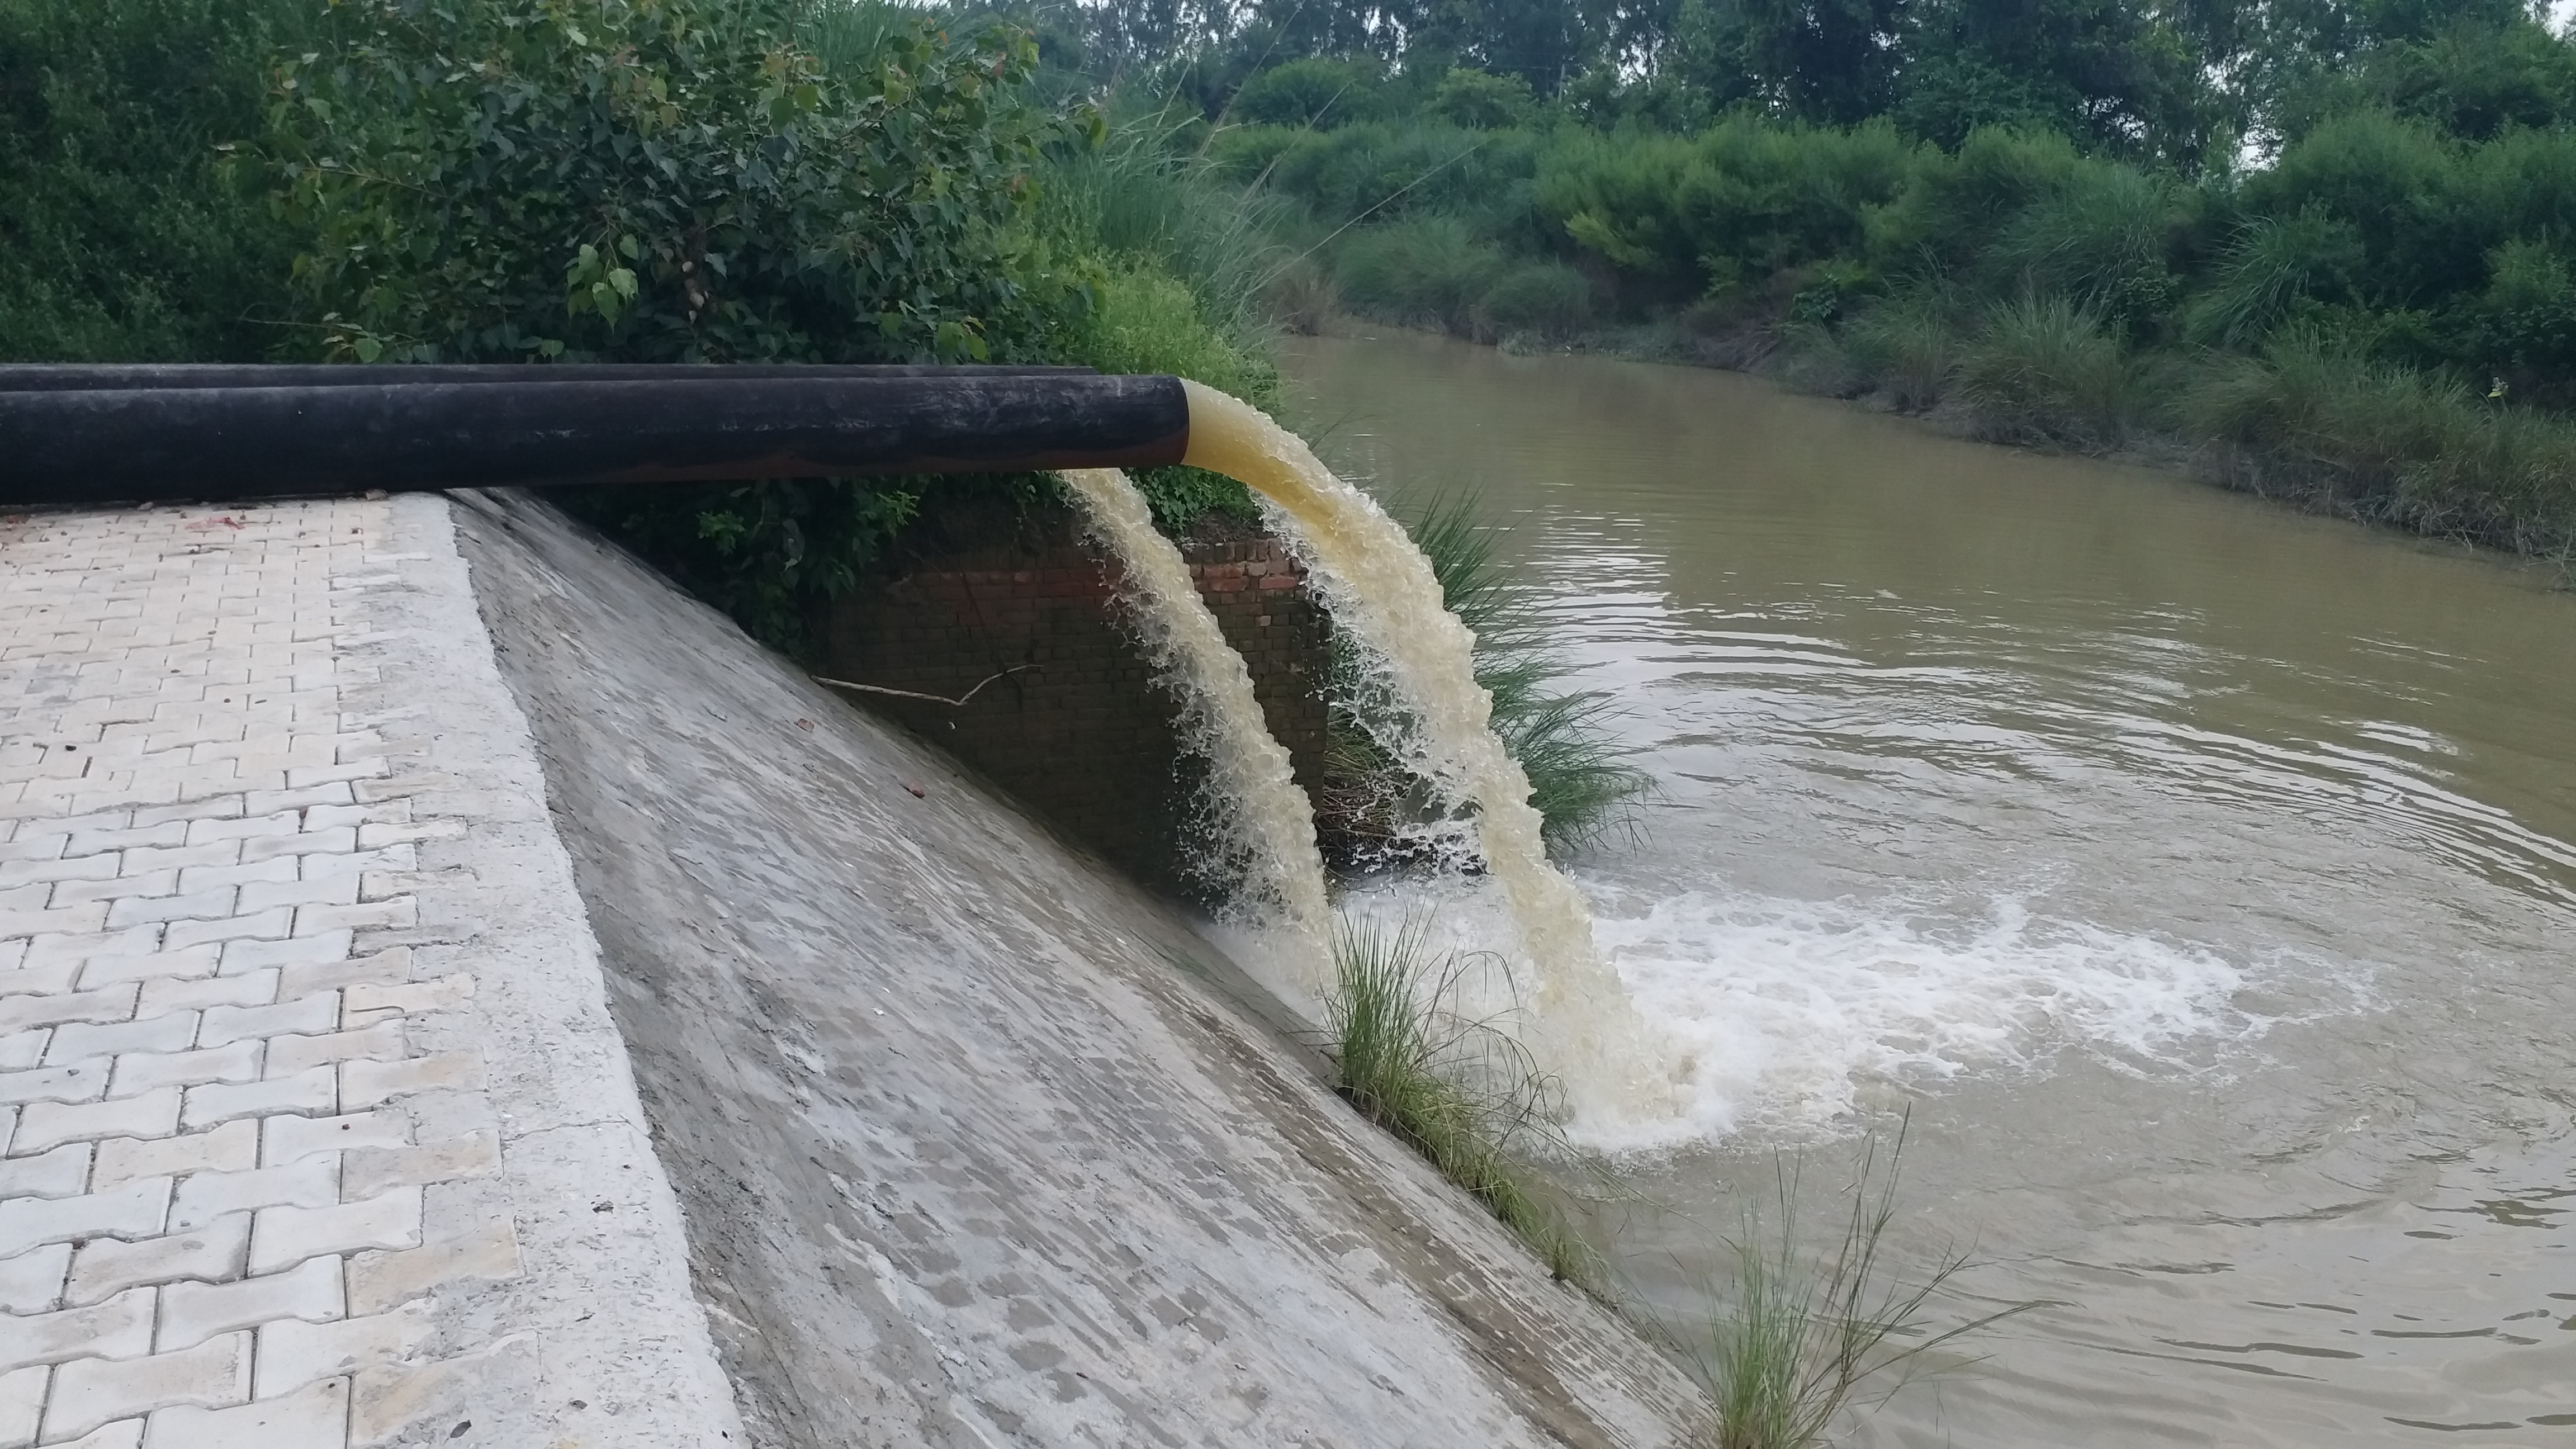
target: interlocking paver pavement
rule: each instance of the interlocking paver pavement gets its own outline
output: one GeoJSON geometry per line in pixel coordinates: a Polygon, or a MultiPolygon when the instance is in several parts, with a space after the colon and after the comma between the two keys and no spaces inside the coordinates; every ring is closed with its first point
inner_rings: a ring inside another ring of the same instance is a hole
{"type": "Polygon", "coordinates": [[[461,841],[471,820],[417,816],[419,771],[356,706],[379,677],[370,594],[404,583],[389,545],[408,504],[350,501],[41,515],[0,520],[0,1448],[73,1443],[345,1449],[405,1433],[511,1336],[506,1310],[438,1317],[440,1304],[524,1278],[526,1201],[497,1191],[512,1113],[489,1098],[478,975],[418,961],[423,843],[461,841]]]}

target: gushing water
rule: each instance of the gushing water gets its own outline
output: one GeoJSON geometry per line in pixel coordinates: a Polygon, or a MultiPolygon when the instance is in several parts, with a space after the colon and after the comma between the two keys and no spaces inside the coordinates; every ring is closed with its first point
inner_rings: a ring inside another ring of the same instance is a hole
{"type": "Polygon", "coordinates": [[[1249,924],[1286,937],[1268,943],[1304,993],[1318,1000],[1330,984],[1325,873],[1316,842],[1311,804],[1294,779],[1289,755],[1270,733],[1243,660],[1228,644],[1174,544],[1153,527],[1146,502],[1122,472],[1114,469],[1071,469],[1061,473],[1085,512],[1091,533],[1118,558],[1131,593],[1131,616],[1148,660],[1160,675],[1177,683],[1182,701],[1181,735],[1207,760],[1205,820],[1219,854],[1211,874],[1249,924]]]}
{"type": "Polygon", "coordinates": [[[1364,493],[1330,473],[1301,441],[1261,412],[1211,389],[1186,382],[1192,430],[1185,462],[1242,480],[1276,505],[1335,619],[1367,652],[1416,723],[1389,729],[1379,742],[1454,803],[1471,808],[1479,853],[1501,888],[1536,977],[1525,1035],[1543,1065],[1562,1076],[1577,1114],[1629,1118],[1668,1110],[1673,1083],[1658,1079],[1656,1052],[1617,975],[1595,950],[1590,913],[1575,885],[1547,861],[1527,775],[1491,730],[1491,696],[1474,680],[1472,632],[1448,609],[1432,567],[1404,530],[1364,493]]]}

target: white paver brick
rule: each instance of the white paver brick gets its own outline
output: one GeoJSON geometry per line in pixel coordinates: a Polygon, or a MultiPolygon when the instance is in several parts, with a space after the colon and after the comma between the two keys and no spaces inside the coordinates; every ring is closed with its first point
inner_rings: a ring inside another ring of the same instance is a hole
{"type": "Polygon", "coordinates": [[[366,1028],[315,1036],[280,1036],[267,1039],[266,1075],[277,1076],[288,1075],[316,1065],[353,1059],[400,1060],[408,1054],[405,1026],[400,1020],[388,1020],[366,1028]]]}
{"type": "MultiPolygon", "coordinates": [[[[287,968],[328,966],[351,956],[353,932],[346,930],[280,941],[236,940],[225,944],[221,973],[231,975],[267,967],[287,968]]],[[[282,989],[282,997],[300,994],[282,989]]]]}
{"type": "MultiPolygon", "coordinates": [[[[221,1282],[241,1277],[245,1270],[251,1223],[250,1213],[222,1217],[193,1231],[131,1242],[108,1239],[90,1241],[71,1253],[67,1283],[60,1289],[63,1301],[74,1306],[95,1302],[131,1287],[189,1281],[221,1282]]],[[[58,1251],[59,1246],[35,1250],[40,1253],[58,1251]]]]}
{"type": "Polygon", "coordinates": [[[278,907],[353,905],[358,902],[358,883],[354,877],[309,879],[299,877],[281,882],[260,882],[241,887],[240,906],[244,912],[263,911],[278,907]]]}
{"type": "Polygon", "coordinates": [[[200,1046],[214,1046],[245,1039],[293,1034],[322,1035],[339,1029],[340,998],[336,992],[321,992],[260,1007],[218,1007],[206,1009],[196,1037],[200,1046]]]}
{"type": "MultiPolygon", "coordinates": [[[[232,1212],[282,1206],[317,1208],[337,1205],[340,1199],[341,1165],[331,1156],[319,1156],[286,1166],[221,1173],[200,1173],[178,1183],[168,1222],[168,1232],[184,1232],[232,1212]]],[[[370,1170],[377,1189],[396,1184],[382,1170],[370,1170]]]]}
{"type": "Polygon", "coordinates": [[[345,1449],[348,1439],[350,1379],[342,1377],[323,1380],[284,1397],[264,1399],[229,1409],[205,1410],[184,1406],[160,1410],[151,1416],[142,1449],[345,1449]]]}
{"type": "Polygon", "coordinates": [[[280,972],[278,994],[283,999],[360,984],[399,984],[409,979],[412,967],[411,950],[406,947],[394,947],[364,956],[335,958],[329,961],[284,967],[280,972]]]}
{"type": "Polygon", "coordinates": [[[362,1253],[348,1260],[347,1287],[349,1312],[362,1315],[381,1312],[455,1283],[517,1279],[523,1271],[513,1224],[505,1218],[486,1223],[459,1236],[403,1251],[362,1253]]]}
{"type": "Polygon", "coordinates": [[[267,1117],[259,1123],[262,1134],[261,1159],[264,1166],[280,1166],[317,1152],[406,1147],[411,1141],[409,1125],[395,1113],[375,1111],[317,1118],[288,1115],[267,1117]]]}
{"type": "Polygon", "coordinates": [[[312,1256],[350,1253],[371,1249],[402,1249],[419,1245],[424,1190],[416,1187],[393,1190],[376,1198],[324,1208],[277,1207],[262,1210],[255,1215],[249,1270],[255,1274],[279,1271],[312,1256]]]}
{"type": "Polygon", "coordinates": [[[131,1017],[138,989],[130,984],[109,989],[48,996],[0,996],[0,1032],[71,1023],[100,1023],[125,1021],[131,1017]]]}
{"type": "MultiPolygon", "coordinates": [[[[0,996],[37,995],[55,995],[71,990],[84,963],[77,961],[60,961],[49,965],[13,967],[0,972],[0,996]]],[[[11,944],[23,947],[24,941],[11,944]]]]}
{"type": "Polygon", "coordinates": [[[347,805],[355,803],[355,796],[346,780],[319,785],[271,790],[257,790],[246,792],[246,809],[256,813],[286,810],[299,810],[318,805],[347,805]]]}
{"type": "Polygon", "coordinates": [[[396,1362],[415,1356],[434,1329],[425,1303],[416,1302],[386,1313],[317,1324],[291,1320],[268,1323],[259,1329],[257,1399],[281,1397],[318,1381],[396,1362]]]}
{"type": "Polygon", "coordinates": [[[143,983],[137,1010],[137,1018],[150,1018],[173,1012],[216,1006],[259,1006],[273,1003],[277,996],[278,976],[274,967],[235,976],[185,980],[156,980],[143,983]]]}
{"type": "Polygon", "coordinates": [[[132,1052],[174,1052],[190,1047],[198,1027],[197,1013],[181,1012],[123,1022],[66,1024],[55,1028],[45,1053],[49,1063],[63,1064],[132,1052]]]}
{"type": "Polygon", "coordinates": [[[24,1317],[0,1317],[0,1369],[11,1369],[84,1357],[119,1359],[140,1357],[152,1351],[155,1290],[139,1286],[95,1305],[24,1317]]]}
{"type": "Polygon", "coordinates": [[[278,940],[290,934],[292,920],[292,909],[279,908],[267,911],[238,913],[221,919],[171,922],[167,930],[164,946],[173,950],[193,946],[219,946],[224,942],[240,939],[278,940]]]}
{"type": "MultiPolygon", "coordinates": [[[[293,811],[278,811],[253,816],[237,813],[229,818],[200,818],[188,822],[183,843],[198,843],[228,839],[242,840],[258,837],[292,836],[302,828],[300,814],[293,811]]],[[[239,796],[229,797],[236,812],[240,811],[242,802],[239,796]]]]}
{"type": "Polygon", "coordinates": [[[166,1353],[187,1349],[219,1334],[289,1319],[318,1322],[340,1319],[345,1313],[342,1264],[336,1257],[316,1257],[287,1272],[221,1284],[177,1283],[162,1290],[154,1351],[166,1353]]]}
{"type": "Polygon", "coordinates": [[[417,924],[416,897],[404,896],[387,900],[346,905],[310,905],[297,907],[295,929],[296,936],[308,936],[344,930],[405,929],[417,924]]]}
{"type": "Polygon", "coordinates": [[[103,1191],[133,1180],[158,1176],[177,1177],[193,1173],[246,1171],[258,1166],[259,1122],[239,1119],[207,1131],[153,1140],[114,1138],[99,1142],[92,1180],[93,1191],[103,1191]]]}
{"type": "Polygon", "coordinates": [[[358,1060],[341,1063],[340,1105],[347,1110],[365,1110],[399,1096],[428,1091],[479,1087],[482,1082],[481,1060],[475,1053],[458,1051],[433,1054],[392,1063],[358,1060]]]}
{"type": "Polygon", "coordinates": [[[23,965],[30,967],[63,963],[80,964],[101,956],[147,955],[159,949],[164,933],[163,926],[154,924],[134,927],[123,931],[44,936],[31,940],[23,965]]]}
{"type": "Polygon", "coordinates": [[[339,1108],[338,1069],[326,1064],[287,1076],[240,1084],[216,1084],[187,1088],[183,1122],[192,1129],[233,1118],[288,1113],[331,1115],[339,1108]]]}
{"type": "Polygon", "coordinates": [[[177,920],[227,917],[233,914],[238,891],[231,886],[183,895],[151,896],[131,896],[112,902],[104,920],[109,929],[120,929],[148,923],[164,923],[177,920]]]}
{"type": "Polygon", "coordinates": [[[40,1101],[66,1103],[94,1101],[106,1095],[110,1075],[108,1059],[92,1058],[74,1064],[0,1073],[0,1103],[24,1103],[40,1101]]]}
{"type": "Polygon", "coordinates": [[[241,1333],[215,1339],[184,1352],[117,1361],[90,1359],[72,1361],[56,1369],[48,1400],[42,1436],[48,1441],[77,1436],[115,1420],[138,1419],[156,1410],[183,1404],[218,1409],[247,1401],[251,1334],[241,1333]]]}
{"type": "Polygon", "coordinates": [[[137,1418],[108,1424],[76,1439],[58,1442],[48,1441],[48,1449],[141,1449],[147,1421],[137,1418]]]}
{"type": "Polygon", "coordinates": [[[34,1444],[39,1429],[45,1389],[49,1381],[49,1368],[34,1366],[0,1375],[0,1445],[11,1449],[34,1444]]]}
{"type": "MultiPolygon", "coordinates": [[[[83,1104],[33,1103],[23,1107],[9,1147],[9,1156],[30,1156],[66,1142],[116,1137],[165,1138],[177,1130],[180,1100],[178,1089],[166,1088],[136,1096],[83,1104]]],[[[10,1205],[0,1203],[0,1213],[10,1205]]]]}
{"type": "Polygon", "coordinates": [[[456,1009],[472,999],[475,988],[472,976],[458,972],[432,981],[385,985],[354,985],[343,993],[343,1028],[357,1028],[394,1016],[456,1009]]]}
{"type": "Polygon", "coordinates": [[[67,1242],[41,1246],[0,1261],[0,1312],[11,1314],[50,1313],[65,1300],[65,1278],[75,1250],[67,1242]]]}
{"type": "Polygon", "coordinates": [[[275,858],[291,858],[317,853],[345,854],[356,851],[356,831],[354,825],[334,828],[315,828],[299,834],[244,840],[241,859],[246,863],[275,858]]]}
{"type": "Polygon", "coordinates": [[[49,1029],[35,1029],[0,1037],[0,1069],[21,1070],[32,1067],[39,1062],[50,1036],[49,1029]]]}
{"type": "Polygon", "coordinates": [[[115,1058],[112,1095],[126,1096],[165,1086],[190,1086],[204,1083],[252,1081],[263,1075],[262,1042],[250,1039],[225,1046],[170,1053],[131,1053],[115,1058]]]}
{"type": "MultiPolygon", "coordinates": [[[[255,884],[276,884],[296,879],[298,874],[295,861],[282,858],[259,862],[246,862],[228,866],[195,867],[180,873],[177,888],[184,893],[228,887],[244,887],[255,884]]],[[[244,901],[239,910],[246,913],[252,908],[244,901]]]]}
{"type": "Polygon", "coordinates": [[[41,1245],[102,1237],[137,1239],[160,1235],[172,1186],[167,1178],[140,1180],[113,1190],[59,1199],[18,1199],[0,1202],[0,1258],[41,1245]]]}
{"type": "Polygon", "coordinates": [[[130,849],[124,852],[121,875],[141,875],[160,870],[182,870],[194,867],[236,864],[241,856],[241,844],[234,841],[217,841],[203,844],[162,848],[130,849]]]}
{"type": "Polygon", "coordinates": [[[341,1187],[351,1199],[365,1198],[395,1187],[461,1180],[489,1175],[499,1170],[501,1159],[498,1135],[487,1128],[448,1140],[399,1149],[356,1150],[345,1155],[341,1162],[341,1187]]]}
{"type": "Polygon", "coordinates": [[[82,966],[78,984],[83,989],[98,989],[132,981],[167,978],[194,979],[215,975],[220,953],[220,946],[208,942],[183,949],[171,947],[146,955],[93,957],[82,966]]]}
{"type": "Polygon", "coordinates": [[[83,1192],[88,1181],[92,1151],[91,1143],[69,1143],[29,1157],[0,1160],[0,1199],[24,1197],[49,1198],[72,1196],[83,1192]]]}

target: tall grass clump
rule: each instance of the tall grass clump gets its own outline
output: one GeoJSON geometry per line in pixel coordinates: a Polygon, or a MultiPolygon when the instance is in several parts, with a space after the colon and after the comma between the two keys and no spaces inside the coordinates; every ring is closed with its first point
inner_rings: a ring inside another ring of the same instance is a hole
{"type": "Polygon", "coordinates": [[[1919,299],[1891,300],[1855,318],[1843,328],[1838,341],[1847,360],[1901,411],[1922,413],[1938,405],[1950,392],[1960,363],[1962,344],[1957,327],[1938,305],[1919,299]]]}
{"type": "Polygon", "coordinates": [[[1906,1134],[1901,1128],[1882,1177],[1875,1138],[1865,1148],[1838,1239],[1824,1255],[1811,1255],[1801,1248],[1798,1225],[1804,1161],[1780,1162],[1770,1221],[1748,1206],[1737,1238],[1729,1240],[1734,1270],[1732,1289],[1703,1332],[1686,1343],[1718,1408],[1708,1449],[1806,1449],[1824,1443],[1827,1431],[1865,1385],[1892,1379],[1891,1392],[1923,1364],[1924,1356],[2034,1305],[2016,1304],[1934,1332],[1933,1300],[1968,1263],[1964,1253],[1944,1254],[1913,1282],[1900,1278],[1888,1255],[1906,1134]]]}
{"type": "Polygon", "coordinates": [[[1326,1054],[1333,1065],[1333,1088],[1366,1117],[1407,1143],[1524,1240],[1562,1281],[1580,1278],[1589,1263],[1589,1251],[1558,1213],[1526,1183],[1518,1159],[1531,1150],[1563,1148],[1550,1114],[1559,1090],[1516,1039],[1476,1011],[1469,996],[1483,977],[1503,969],[1490,954],[1434,949],[1429,940],[1429,917],[1416,913],[1391,929],[1379,923],[1340,920],[1332,934],[1337,983],[1325,1002],[1326,1054]]]}
{"type": "Polygon", "coordinates": [[[1960,359],[1956,395],[1970,410],[1979,434],[1993,441],[2054,444],[2089,450],[2115,449],[2125,436],[2132,407],[2130,365],[2124,349],[2094,315],[2063,296],[2027,296],[1993,307],[1960,359]]]}

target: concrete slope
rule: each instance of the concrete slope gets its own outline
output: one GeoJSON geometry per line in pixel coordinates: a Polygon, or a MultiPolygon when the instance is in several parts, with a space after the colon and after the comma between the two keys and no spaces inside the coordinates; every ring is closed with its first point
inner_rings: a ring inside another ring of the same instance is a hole
{"type": "Polygon", "coordinates": [[[496,494],[458,508],[460,540],[502,668],[532,727],[660,1153],[681,1197],[698,1286],[756,1445],[1638,1446],[1675,1444],[1700,1403],[1687,1381],[1619,1321],[1545,1274],[1490,1218],[1322,1089],[1301,1054],[1184,963],[1214,955],[1172,914],[906,736],[838,702],[659,578],[530,501],[496,494]]]}

